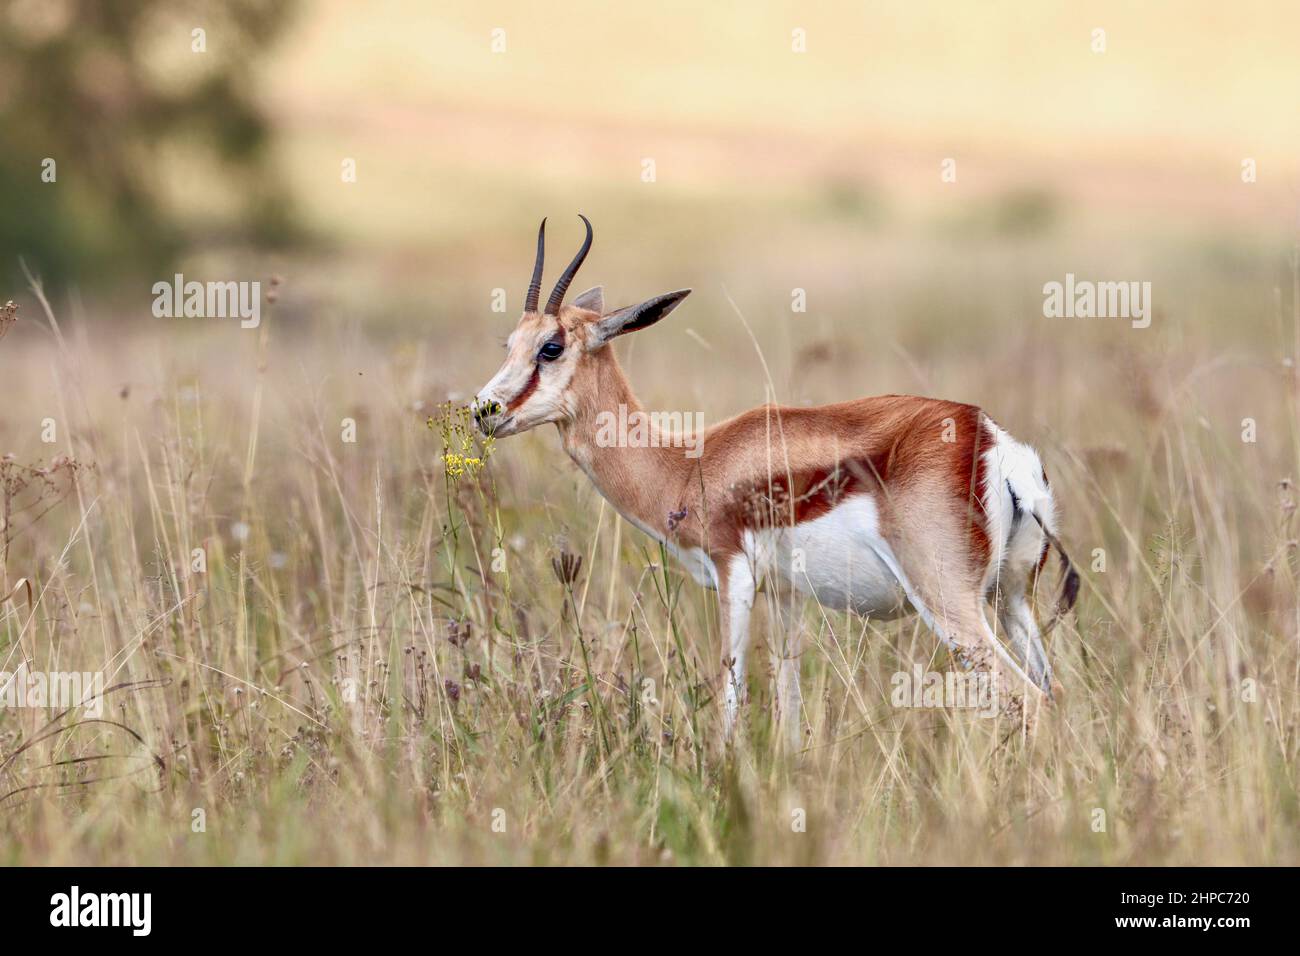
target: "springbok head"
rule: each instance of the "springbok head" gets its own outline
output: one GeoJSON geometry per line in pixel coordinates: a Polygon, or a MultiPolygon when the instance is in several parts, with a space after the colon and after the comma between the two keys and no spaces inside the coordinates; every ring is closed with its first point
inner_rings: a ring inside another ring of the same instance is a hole
{"type": "Polygon", "coordinates": [[[508,436],[551,422],[561,422],[574,416],[580,396],[597,385],[596,355],[616,336],[650,326],[671,312],[692,290],[688,289],[668,293],[606,314],[600,285],[579,294],[570,305],[564,303],[566,292],[592,246],[593,230],[585,216],[580,216],[587,230],[584,243],[560,277],[545,306],[539,312],[539,299],[544,260],[545,218],[539,228],[535,262],[521,318],[506,342],[507,356],[499,371],[478,393],[473,403],[474,418],[485,435],[508,436]]]}

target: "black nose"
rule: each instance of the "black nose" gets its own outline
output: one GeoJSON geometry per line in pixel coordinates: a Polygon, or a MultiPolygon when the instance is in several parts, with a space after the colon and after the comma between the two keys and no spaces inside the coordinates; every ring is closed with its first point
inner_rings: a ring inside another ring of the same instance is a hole
{"type": "Polygon", "coordinates": [[[497,414],[501,411],[501,407],[499,403],[495,401],[491,401],[478,404],[474,407],[473,414],[477,424],[483,429],[485,419],[497,414]]]}

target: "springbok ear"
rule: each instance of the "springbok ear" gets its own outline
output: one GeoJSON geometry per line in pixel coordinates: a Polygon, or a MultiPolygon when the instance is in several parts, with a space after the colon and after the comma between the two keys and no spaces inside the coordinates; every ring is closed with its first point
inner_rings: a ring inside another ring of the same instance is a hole
{"type": "Polygon", "coordinates": [[[587,290],[578,295],[571,303],[574,307],[594,312],[601,316],[604,312],[603,287],[598,285],[587,290]]]}
{"type": "Polygon", "coordinates": [[[594,324],[594,332],[589,339],[589,348],[594,349],[603,346],[616,336],[648,327],[666,316],[678,306],[692,290],[684,289],[657,296],[638,304],[620,309],[604,316],[594,324]]]}

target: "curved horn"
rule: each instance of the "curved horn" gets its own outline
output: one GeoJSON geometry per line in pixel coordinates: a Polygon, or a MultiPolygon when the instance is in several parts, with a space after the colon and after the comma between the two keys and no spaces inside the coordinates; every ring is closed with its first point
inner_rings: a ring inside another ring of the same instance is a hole
{"type": "Polygon", "coordinates": [[[586,227],[586,235],[583,245],[568,266],[561,275],[549,299],[545,310],[546,314],[557,315],[568,288],[589,251],[593,240],[593,231],[590,223],[585,216],[579,214],[586,227]]]}
{"type": "Polygon", "coordinates": [[[546,222],[544,217],[539,228],[535,262],[531,280],[528,287],[524,312],[537,312],[544,259],[544,233],[546,222]]]}

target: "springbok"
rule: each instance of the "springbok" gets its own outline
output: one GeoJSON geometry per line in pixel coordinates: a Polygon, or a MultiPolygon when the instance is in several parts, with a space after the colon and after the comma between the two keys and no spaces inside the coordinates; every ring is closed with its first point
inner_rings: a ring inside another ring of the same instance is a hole
{"type": "MultiPolygon", "coordinates": [[[[647,328],[673,311],[692,290],[677,290],[607,313],[599,285],[564,304],[565,293],[592,246],[592,226],[584,215],[585,242],[561,275],[544,309],[537,309],[544,258],[545,219],[539,229],[535,262],[522,316],[507,342],[505,363],[473,400],[473,414],[482,433],[503,437],[555,422],[567,453],[623,518],[664,544],[703,586],[717,590],[724,633],[725,727],[730,737],[744,688],[750,614],[758,584],[773,571],[823,604],[884,620],[915,610],[964,668],[989,673],[998,713],[1025,732],[1055,685],[1030,600],[1032,587],[1053,546],[1059,555],[1064,582],[1050,626],[1074,604],[1080,582],[1056,536],[1055,502],[1039,457],[972,405],[912,396],[886,395],[819,407],[758,407],[704,430],[692,443],[656,433],[649,441],[611,443],[599,430],[625,406],[622,421],[643,412],[609,343],[619,335],[647,328]],[[995,600],[999,622],[1018,661],[999,643],[984,613],[985,600],[995,600]]],[[[786,648],[777,673],[778,714],[791,744],[801,743],[798,648],[786,648]]]]}

